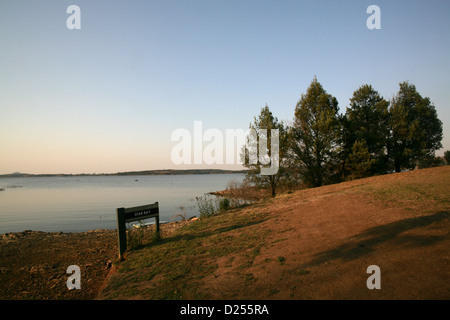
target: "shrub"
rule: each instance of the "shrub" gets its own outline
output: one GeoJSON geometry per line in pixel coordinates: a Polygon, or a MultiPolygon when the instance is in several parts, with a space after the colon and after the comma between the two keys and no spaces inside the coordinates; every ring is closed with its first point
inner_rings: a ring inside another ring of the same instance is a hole
{"type": "Polygon", "coordinates": [[[201,197],[197,197],[195,198],[200,215],[200,217],[207,217],[215,215],[218,211],[218,206],[216,197],[209,194],[205,194],[201,197]]]}
{"type": "MultiPolygon", "coordinates": [[[[150,227],[146,226],[141,226],[137,228],[131,228],[127,230],[127,247],[132,250],[139,249],[151,243],[158,242],[161,238],[160,232],[156,232],[156,226],[154,225],[150,227]]],[[[138,222],[142,223],[141,221],[138,222]]]]}
{"type": "Polygon", "coordinates": [[[137,229],[132,230],[134,229],[127,230],[127,246],[131,249],[137,249],[143,246],[144,246],[144,228],[139,228],[137,229]]]}
{"type": "Polygon", "coordinates": [[[220,200],[219,205],[219,210],[221,211],[225,211],[229,209],[230,207],[230,200],[226,198],[222,198],[224,199],[220,200]]]}
{"type": "Polygon", "coordinates": [[[178,218],[181,218],[181,221],[186,221],[186,210],[184,206],[179,206],[177,213],[174,215],[172,219],[174,220],[178,218]]]}
{"type": "Polygon", "coordinates": [[[447,165],[450,165],[450,150],[448,150],[444,152],[444,158],[446,162],[447,165]]]}

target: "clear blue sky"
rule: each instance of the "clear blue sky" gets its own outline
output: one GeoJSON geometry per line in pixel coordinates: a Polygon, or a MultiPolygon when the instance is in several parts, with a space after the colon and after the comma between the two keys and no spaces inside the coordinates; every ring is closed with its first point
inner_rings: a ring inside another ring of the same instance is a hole
{"type": "MultiPolygon", "coordinates": [[[[399,83],[407,80],[414,84],[422,96],[430,97],[444,125],[443,149],[437,154],[450,149],[450,18],[450,1],[383,1],[379,0],[335,1],[200,0],[94,1],[36,1],[2,0],[0,6],[0,174],[18,171],[33,173],[93,173],[172,168],[187,168],[195,166],[178,167],[171,162],[170,153],[175,143],[169,139],[176,128],[184,128],[193,132],[194,120],[203,120],[203,128],[232,129],[245,129],[266,103],[280,120],[293,120],[295,105],[315,75],[328,92],[338,98],[340,111],[344,112],[354,91],[367,82],[388,100],[397,92],[399,83]],[[67,6],[77,4],[81,10],[81,30],[69,30],[66,26],[67,6]],[[381,30],[370,30],[366,27],[367,7],[374,4],[381,8],[381,30]]],[[[233,169],[237,166],[213,166],[233,169]]]]}

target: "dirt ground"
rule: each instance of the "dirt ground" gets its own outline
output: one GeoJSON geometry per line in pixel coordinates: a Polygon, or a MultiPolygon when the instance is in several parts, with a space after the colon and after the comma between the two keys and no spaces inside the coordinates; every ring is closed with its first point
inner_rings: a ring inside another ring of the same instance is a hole
{"type": "MultiPolygon", "coordinates": [[[[203,279],[203,288],[211,299],[435,299],[450,299],[450,204],[446,195],[450,195],[450,166],[442,168],[428,169],[376,177],[281,195],[262,208],[270,214],[270,219],[246,228],[229,232],[257,232],[261,227],[271,232],[250,270],[246,270],[248,280],[244,281],[238,255],[230,254],[214,262],[217,266],[213,274],[203,279]],[[381,271],[381,289],[368,290],[366,283],[368,278],[367,267],[377,265],[381,271]]],[[[96,230],[82,233],[47,233],[36,231],[27,231],[0,235],[0,299],[95,299],[101,291],[105,280],[110,272],[114,272],[117,258],[117,235],[115,230],[96,230]],[[67,290],[66,281],[69,276],[66,272],[69,265],[78,265],[81,270],[81,290],[67,290]]],[[[162,232],[171,233],[182,224],[161,225],[162,232]]],[[[251,214],[254,209],[250,206],[243,209],[243,214],[251,214]]]]}
{"type": "Polygon", "coordinates": [[[265,240],[267,244],[256,257],[247,279],[251,276],[251,281],[246,281],[238,268],[239,256],[232,258],[228,256],[219,261],[217,270],[204,281],[212,299],[238,299],[329,300],[353,299],[386,300],[446,300],[450,298],[450,166],[375,177],[301,191],[279,197],[266,207],[272,218],[251,228],[246,232],[270,231],[271,238],[265,240]],[[373,265],[379,266],[381,289],[368,289],[367,280],[373,274],[367,272],[368,267],[373,265]]]}
{"type": "Polygon", "coordinates": [[[318,207],[313,199],[299,207],[302,211],[301,215],[292,214],[288,209],[277,208],[277,218],[252,227],[255,233],[260,228],[271,231],[272,236],[267,241],[270,245],[264,247],[254,261],[252,268],[244,272],[254,280],[247,282],[238,266],[242,263],[239,256],[232,257],[228,256],[218,261],[218,269],[209,277],[204,282],[211,299],[281,299],[286,300],[333,299],[450,299],[450,259],[449,255],[450,241],[450,211],[441,211],[427,215],[405,216],[402,208],[380,208],[376,202],[362,196],[354,196],[351,200],[345,195],[334,195],[326,198],[331,202],[321,200],[318,207]],[[369,290],[366,284],[368,277],[367,268],[373,264],[380,268],[381,290],[369,290]],[[349,214],[358,214],[363,206],[365,211],[360,213],[363,219],[355,219],[349,214]],[[231,267],[229,260],[233,260],[231,267]]]}
{"type": "MultiPolygon", "coordinates": [[[[118,257],[118,239],[116,230],[99,229],[80,233],[45,232],[28,230],[17,233],[0,234],[0,300],[90,300],[95,299],[102,288],[104,282],[109,273],[115,271],[118,257]],[[80,267],[81,283],[81,290],[69,290],[67,286],[67,279],[72,275],[66,271],[70,265],[76,265],[80,267]]],[[[162,234],[172,232],[182,225],[175,222],[161,225],[162,234]]]]}

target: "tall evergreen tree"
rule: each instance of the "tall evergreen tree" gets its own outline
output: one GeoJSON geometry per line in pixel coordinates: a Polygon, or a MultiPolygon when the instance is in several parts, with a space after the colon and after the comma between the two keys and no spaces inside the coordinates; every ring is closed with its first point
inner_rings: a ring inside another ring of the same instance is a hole
{"type": "Polygon", "coordinates": [[[292,131],[292,142],[291,149],[294,162],[299,171],[299,174],[302,180],[307,186],[314,187],[320,186],[331,181],[332,176],[336,174],[337,157],[340,128],[340,124],[338,120],[338,103],[336,98],[326,92],[315,76],[305,94],[302,94],[296,106],[295,111],[294,125],[292,131]]]}
{"type": "Polygon", "coordinates": [[[429,98],[423,98],[417,91],[414,85],[403,81],[397,94],[393,99],[389,110],[390,114],[390,124],[391,134],[388,146],[390,156],[394,165],[395,171],[399,172],[403,169],[412,169],[422,160],[426,158],[434,157],[436,151],[442,147],[442,123],[438,118],[435,108],[431,103],[429,98]]]}
{"type": "Polygon", "coordinates": [[[357,179],[366,177],[370,175],[372,166],[377,162],[369,151],[365,139],[357,139],[352,148],[352,153],[348,157],[346,162],[346,166],[350,173],[349,178],[352,179],[357,179]]]}
{"type": "Polygon", "coordinates": [[[359,140],[364,140],[368,151],[374,159],[374,163],[370,171],[371,174],[378,173],[385,173],[387,170],[388,161],[386,145],[389,131],[388,126],[389,114],[388,110],[389,102],[384,99],[377,91],[373,89],[371,85],[366,84],[355,90],[350,101],[350,107],[347,108],[343,125],[345,130],[343,132],[343,151],[344,160],[351,154],[354,143],[359,140]]]}
{"type": "Polygon", "coordinates": [[[450,150],[448,150],[444,152],[444,159],[447,165],[450,165],[450,150]]]}
{"type": "Polygon", "coordinates": [[[267,104],[261,111],[257,118],[255,116],[253,124],[250,124],[250,128],[256,132],[257,136],[247,136],[247,144],[241,153],[243,160],[243,165],[248,168],[245,179],[250,182],[262,188],[270,189],[272,197],[276,196],[277,190],[284,183],[287,178],[286,173],[286,160],[288,145],[288,132],[283,122],[274,117],[267,104]],[[271,143],[272,139],[272,134],[271,129],[278,129],[278,150],[277,163],[278,169],[276,173],[268,175],[261,174],[261,169],[269,167],[274,163],[266,164],[260,162],[260,151],[263,150],[266,155],[274,161],[273,155],[274,147],[271,143]],[[251,152],[259,157],[257,163],[251,163],[251,152]],[[265,138],[266,144],[260,145],[265,138]]]}

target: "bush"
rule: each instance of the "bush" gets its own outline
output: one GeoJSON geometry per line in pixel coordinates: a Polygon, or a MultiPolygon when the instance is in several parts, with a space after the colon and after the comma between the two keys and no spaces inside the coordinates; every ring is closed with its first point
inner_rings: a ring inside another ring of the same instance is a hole
{"type": "Polygon", "coordinates": [[[200,215],[200,217],[207,217],[215,215],[218,211],[218,206],[216,197],[209,194],[205,194],[201,197],[197,197],[195,198],[200,215]]]}
{"type": "Polygon", "coordinates": [[[127,230],[127,247],[132,250],[140,249],[148,244],[158,242],[161,238],[160,232],[156,232],[156,226],[154,225],[150,227],[146,226],[142,226],[137,228],[131,228],[127,230]]]}
{"type": "Polygon", "coordinates": [[[422,169],[423,168],[437,167],[440,166],[445,165],[444,159],[440,158],[442,157],[437,157],[433,155],[429,155],[422,157],[418,163],[418,168],[422,169]]]}
{"type": "Polygon", "coordinates": [[[224,199],[220,200],[219,205],[219,210],[221,211],[225,211],[229,209],[230,207],[230,200],[226,198],[222,198],[224,199]]]}
{"type": "Polygon", "coordinates": [[[131,249],[138,249],[144,246],[144,228],[139,228],[137,229],[132,230],[134,229],[127,230],[127,246],[131,249]]]}
{"type": "Polygon", "coordinates": [[[448,150],[444,152],[444,158],[446,162],[447,165],[450,165],[450,150],[448,150]]]}
{"type": "Polygon", "coordinates": [[[175,216],[172,217],[173,220],[177,218],[181,218],[181,221],[186,221],[186,210],[184,206],[179,206],[178,210],[175,216]]]}

